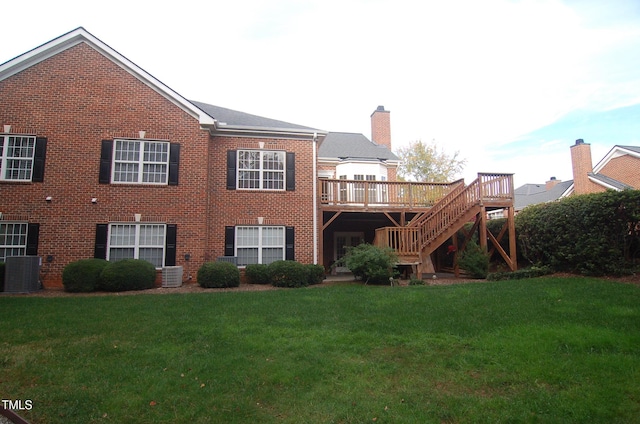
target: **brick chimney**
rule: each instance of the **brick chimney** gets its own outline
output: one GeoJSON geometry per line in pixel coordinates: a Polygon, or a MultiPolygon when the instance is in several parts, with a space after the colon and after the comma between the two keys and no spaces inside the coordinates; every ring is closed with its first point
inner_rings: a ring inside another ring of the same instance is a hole
{"type": "Polygon", "coordinates": [[[551,176],[549,181],[546,182],[546,186],[545,187],[546,191],[548,191],[558,184],[558,183],[562,181],[558,180],[557,180],[555,176],[551,176]]]}
{"type": "Polygon", "coordinates": [[[387,146],[391,151],[391,140],[390,117],[390,112],[385,110],[383,106],[378,106],[371,116],[371,133],[372,141],[378,144],[387,146]]]}
{"type": "Polygon", "coordinates": [[[584,143],[583,139],[578,139],[572,147],[571,145],[571,155],[573,175],[574,185],[574,194],[582,194],[589,193],[590,182],[587,174],[593,171],[590,144],[584,143]]]}

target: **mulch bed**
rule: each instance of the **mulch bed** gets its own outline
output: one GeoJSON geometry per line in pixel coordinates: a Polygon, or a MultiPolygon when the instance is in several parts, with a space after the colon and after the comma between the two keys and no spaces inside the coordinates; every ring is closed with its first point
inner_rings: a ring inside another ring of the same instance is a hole
{"type": "MultiPolygon", "coordinates": [[[[0,296],[19,296],[42,297],[75,297],[98,296],[122,296],[144,294],[169,294],[192,293],[236,292],[253,291],[287,290],[269,285],[242,284],[238,287],[214,289],[210,288],[203,288],[195,283],[186,283],[179,287],[165,288],[160,287],[146,290],[142,290],[119,292],[68,293],[61,288],[48,288],[35,292],[23,294],[9,293],[4,293],[0,292],[0,296]]],[[[425,280],[425,285],[448,285],[466,283],[480,283],[488,281],[481,279],[457,278],[453,276],[448,277],[425,280]]],[[[356,281],[343,278],[341,279],[335,279],[329,278],[320,284],[308,287],[309,289],[326,287],[334,285],[347,285],[349,284],[360,285],[364,284],[360,281],[356,281]]],[[[606,280],[629,284],[640,285],[640,274],[633,274],[635,275],[620,277],[598,277],[606,280]]],[[[571,277],[571,274],[558,273],[553,275],[559,277],[571,277]]],[[[409,285],[407,280],[401,280],[399,284],[400,287],[409,285]]]]}

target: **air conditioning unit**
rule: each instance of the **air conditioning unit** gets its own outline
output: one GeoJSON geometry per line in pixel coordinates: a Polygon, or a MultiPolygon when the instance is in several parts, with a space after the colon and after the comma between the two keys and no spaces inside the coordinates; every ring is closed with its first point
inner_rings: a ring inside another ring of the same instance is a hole
{"type": "Polygon", "coordinates": [[[162,268],[162,288],[179,287],[182,285],[183,277],[183,266],[170,266],[162,268]]]}
{"type": "Polygon", "coordinates": [[[10,256],[5,259],[5,278],[4,291],[10,293],[28,293],[37,291],[41,289],[39,278],[41,259],[39,256],[10,256]]]}

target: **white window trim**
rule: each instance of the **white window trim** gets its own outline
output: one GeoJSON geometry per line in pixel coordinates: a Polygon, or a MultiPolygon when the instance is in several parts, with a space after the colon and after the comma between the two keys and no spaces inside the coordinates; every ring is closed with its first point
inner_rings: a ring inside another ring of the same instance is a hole
{"type": "MultiPolygon", "coordinates": [[[[27,243],[28,235],[28,223],[20,221],[1,221],[0,225],[24,225],[25,229],[24,234],[18,234],[24,237],[24,244],[0,244],[0,248],[5,250],[4,256],[4,260],[0,260],[2,261],[6,260],[6,249],[20,249],[21,251],[18,256],[22,256],[26,254],[27,243]]],[[[14,254],[9,256],[15,256],[14,254]]]]}
{"type": "Polygon", "coordinates": [[[286,152],[281,150],[264,150],[244,149],[240,149],[237,151],[236,166],[236,190],[251,190],[274,191],[286,191],[286,166],[287,168],[286,159],[286,152]],[[283,155],[283,170],[272,170],[263,168],[263,153],[277,153],[283,155]],[[246,152],[259,153],[259,168],[255,169],[241,169],[240,167],[241,159],[240,161],[241,152],[246,152]],[[251,188],[241,187],[240,173],[245,171],[257,171],[259,174],[259,187],[251,188]],[[265,179],[263,175],[267,172],[276,172],[281,173],[283,177],[282,182],[282,188],[264,188],[265,179]]]}
{"type": "Polygon", "coordinates": [[[3,140],[2,146],[0,149],[0,181],[6,181],[19,182],[32,181],[34,161],[36,145],[36,136],[7,134],[2,134],[0,136],[3,140]],[[6,152],[8,151],[9,138],[24,138],[33,140],[33,145],[31,157],[8,157],[6,152]],[[6,178],[7,168],[7,162],[14,159],[26,161],[30,161],[29,174],[27,178],[6,178]]]}
{"type": "Polygon", "coordinates": [[[136,139],[116,138],[113,143],[111,173],[111,183],[114,184],[159,185],[168,185],[169,177],[170,152],[171,152],[170,142],[165,140],[141,139],[136,139]],[[167,148],[167,158],[166,162],[144,162],[144,145],[150,143],[155,143],[166,144],[167,148]],[[140,142],[139,157],[137,161],[116,160],[116,154],[118,142],[140,142]],[[116,163],[138,163],[138,170],[137,181],[115,181],[116,171],[116,163]],[[144,175],[144,164],[165,164],[166,170],[164,177],[164,181],[160,182],[147,182],[143,181],[144,175]]]}
{"type": "MultiPolygon", "coordinates": [[[[264,248],[282,248],[282,260],[285,260],[286,254],[286,229],[284,226],[270,225],[263,226],[255,225],[245,225],[241,226],[236,226],[234,233],[235,240],[234,241],[234,253],[237,258],[238,256],[238,249],[258,249],[258,264],[263,264],[263,259],[262,252],[264,248]],[[244,246],[239,246],[238,239],[239,228],[250,229],[258,229],[258,245],[244,246]],[[276,228],[282,230],[282,245],[263,245],[262,233],[265,228],[276,228]]],[[[242,267],[247,266],[244,264],[238,266],[242,267]]]]}
{"type": "Polygon", "coordinates": [[[162,263],[160,267],[156,267],[156,269],[160,269],[165,266],[166,247],[167,227],[166,223],[148,222],[139,223],[135,222],[113,222],[108,224],[106,256],[106,260],[110,261],[111,248],[134,248],[134,259],[139,259],[139,252],[140,248],[162,248],[162,263]],[[133,245],[112,246],[111,243],[112,227],[118,225],[135,226],[135,239],[133,245]],[[142,226],[152,226],[151,225],[164,227],[164,242],[162,246],[152,245],[140,245],[140,230],[142,226]]]}

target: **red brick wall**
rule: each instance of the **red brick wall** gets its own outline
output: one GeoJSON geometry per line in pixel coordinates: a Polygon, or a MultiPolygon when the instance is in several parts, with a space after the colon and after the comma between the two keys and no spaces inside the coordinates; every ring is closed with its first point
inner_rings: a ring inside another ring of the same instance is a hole
{"type": "Polygon", "coordinates": [[[624,155],[610,160],[600,172],[605,175],[612,178],[629,185],[636,189],[640,189],[640,159],[629,155],[624,155]]]}
{"type": "Polygon", "coordinates": [[[390,115],[390,111],[380,110],[375,110],[371,116],[371,133],[372,139],[375,143],[387,146],[391,151],[391,138],[390,115]]]}
{"type": "Polygon", "coordinates": [[[0,211],[8,218],[20,216],[40,225],[39,256],[53,255],[53,262],[42,267],[44,287],[61,287],[61,270],[71,261],[93,256],[96,224],[133,219],[134,212],[142,214],[142,219],[177,224],[177,265],[188,265],[186,271],[194,274],[208,252],[206,233],[207,199],[208,133],[199,128],[198,120],[87,45],[82,43],[0,82],[0,124],[12,124],[12,132],[23,132],[48,138],[44,183],[22,183],[0,182],[0,211]],[[101,140],[117,137],[137,137],[138,130],[146,130],[146,138],[157,138],[181,144],[178,186],[153,186],[98,184],[101,140]],[[190,253],[192,258],[189,264],[184,263],[184,253],[190,253]],[[99,198],[97,204],[91,204],[91,197],[99,198]],[[45,196],[53,196],[50,203],[45,202],[45,196]]]}
{"type": "Polygon", "coordinates": [[[212,213],[208,223],[211,259],[224,255],[224,235],[225,226],[249,225],[258,225],[258,217],[264,217],[264,224],[272,225],[295,226],[295,241],[294,245],[296,262],[313,263],[313,146],[311,140],[294,140],[258,139],[216,136],[211,139],[210,144],[209,166],[210,204],[212,213]],[[294,191],[231,190],[226,189],[226,159],[228,150],[248,149],[253,150],[259,149],[259,141],[266,142],[264,150],[277,150],[295,153],[295,173],[296,179],[294,191]]]}
{"type": "Polygon", "coordinates": [[[598,185],[590,181],[587,174],[592,171],[593,168],[590,144],[585,143],[582,143],[571,146],[571,154],[574,185],[574,194],[582,194],[599,192],[598,185]]]}

